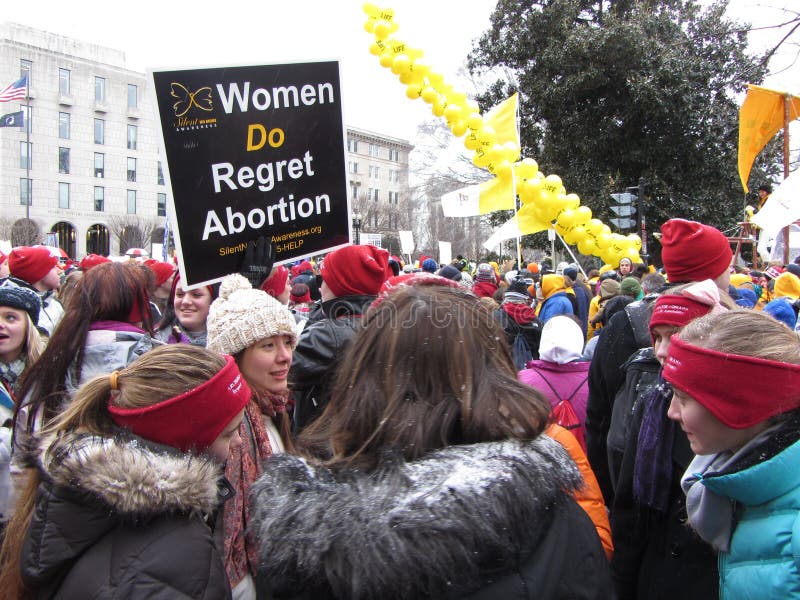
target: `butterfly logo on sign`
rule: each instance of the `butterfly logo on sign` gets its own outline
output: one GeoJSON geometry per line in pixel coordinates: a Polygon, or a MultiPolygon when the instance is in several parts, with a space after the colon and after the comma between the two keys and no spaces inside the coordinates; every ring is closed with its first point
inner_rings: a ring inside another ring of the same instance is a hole
{"type": "Polygon", "coordinates": [[[217,126],[217,119],[213,117],[200,117],[192,117],[186,116],[193,107],[204,112],[213,112],[213,101],[212,90],[210,86],[204,86],[192,92],[183,84],[173,81],[170,85],[170,96],[176,100],[172,105],[174,113],[177,118],[176,129],[178,131],[212,128],[217,126]]]}
{"type": "Polygon", "coordinates": [[[183,117],[194,106],[203,111],[213,111],[213,101],[210,86],[205,86],[200,88],[194,92],[190,92],[184,85],[176,82],[171,83],[170,95],[178,100],[173,105],[173,109],[176,117],[183,117]]]}

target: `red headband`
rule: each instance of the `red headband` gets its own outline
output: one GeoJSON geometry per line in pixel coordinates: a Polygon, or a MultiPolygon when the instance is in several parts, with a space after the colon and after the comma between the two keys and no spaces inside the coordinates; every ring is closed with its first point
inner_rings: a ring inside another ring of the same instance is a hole
{"type": "Polygon", "coordinates": [[[696,318],[703,316],[709,313],[712,307],[707,304],[697,301],[687,296],[671,295],[667,294],[659,297],[656,301],[649,325],[652,336],[652,331],[654,327],[664,325],[678,327],[683,327],[696,318]]]}
{"type": "Polygon", "coordinates": [[[133,409],[114,406],[110,397],[108,404],[108,410],[114,423],[148,440],[177,448],[185,452],[191,450],[201,452],[207,449],[237,414],[245,407],[251,396],[251,392],[232,357],[225,356],[226,364],[216,375],[199,386],[177,396],[155,404],[133,409]]]}
{"type": "Polygon", "coordinates": [[[692,345],[674,335],[671,339],[668,356],[663,369],[664,379],[699,402],[724,424],[735,429],[744,429],[800,406],[800,365],[753,357],[725,353],[692,345]],[[770,382],[769,390],[765,391],[764,381],[770,382]]]}

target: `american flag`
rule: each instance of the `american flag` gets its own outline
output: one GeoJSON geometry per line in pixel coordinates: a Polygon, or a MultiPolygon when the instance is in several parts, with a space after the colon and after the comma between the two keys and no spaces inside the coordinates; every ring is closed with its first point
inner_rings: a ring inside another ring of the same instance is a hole
{"type": "Polygon", "coordinates": [[[0,93],[0,102],[6,102],[14,100],[22,100],[26,98],[27,92],[27,75],[24,76],[6,87],[0,93]]]}

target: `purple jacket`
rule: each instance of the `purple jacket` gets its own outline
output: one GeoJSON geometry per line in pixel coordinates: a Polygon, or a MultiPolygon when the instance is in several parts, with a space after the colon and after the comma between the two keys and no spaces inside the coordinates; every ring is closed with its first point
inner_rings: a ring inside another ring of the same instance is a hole
{"type": "Polygon", "coordinates": [[[533,360],[528,363],[526,369],[519,372],[518,377],[520,381],[536,389],[546,396],[554,408],[561,399],[568,399],[575,392],[571,399],[572,407],[583,426],[586,416],[586,406],[588,394],[588,374],[590,362],[586,361],[580,361],[563,364],[541,360],[533,360]],[[555,394],[551,386],[555,389],[555,394]]]}

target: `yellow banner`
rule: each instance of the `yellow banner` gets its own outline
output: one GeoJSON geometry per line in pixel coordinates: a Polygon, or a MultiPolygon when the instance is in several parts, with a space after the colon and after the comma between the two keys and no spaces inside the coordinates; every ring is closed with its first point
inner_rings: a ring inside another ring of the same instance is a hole
{"type": "Polygon", "coordinates": [[[518,106],[518,93],[514,93],[513,95],[491,109],[485,116],[485,122],[495,130],[496,134],[496,140],[500,144],[510,141],[520,145],[517,116],[518,106]]]}
{"type": "Polygon", "coordinates": [[[738,149],[738,168],[741,181],[745,192],[749,191],[747,184],[753,163],[757,155],[784,125],[785,101],[789,103],[789,122],[797,119],[800,114],[800,98],[781,92],[767,89],[759,86],[748,84],[748,91],[740,112],[739,144],[738,149]]]}

